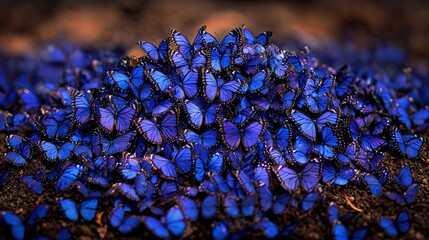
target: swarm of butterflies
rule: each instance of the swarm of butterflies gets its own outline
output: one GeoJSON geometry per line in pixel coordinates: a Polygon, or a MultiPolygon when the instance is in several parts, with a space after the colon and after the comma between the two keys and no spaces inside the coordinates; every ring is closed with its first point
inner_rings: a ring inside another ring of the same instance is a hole
{"type": "MultiPolygon", "coordinates": [[[[404,165],[397,175],[386,167],[385,160],[396,155],[409,159],[418,158],[425,141],[412,133],[413,129],[424,129],[429,121],[429,109],[402,91],[395,90],[383,79],[358,76],[347,66],[336,69],[318,63],[307,49],[294,53],[283,50],[270,43],[271,31],[255,36],[244,26],[233,30],[220,41],[201,27],[192,43],[178,31],[170,30],[170,36],[157,45],[143,41],[138,43],[143,51],[143,57],[126,57],[117,61],[120,54],[113,52],[93,52],[67,46],[62,48],[50,46],[34,66],[16,64],[14,71],[3,77],[0,95],[0,132],[5,133],[8,151],[3,155],[0,179],[0,187],[7,181],[9,172],[35,164],[34,172],[21,176],[21,181],[36,194],[41,195],[46,191],[64,192],[76,190],[81,194],[74,199],[60,198],[55,206],[39,205],[24,219],[10,211],[1,211],[0,218],[14,239],[25,239],[25,228],[42,222],[54,208],[60,209],[62,215],[54,217],[74,222],[93,222],[99,213],[105,213],[108,228],[120,236],[152,236],[160,238],[181,238],[208,231],[213,239],[238,239],[250,234],[264,238],[287,237],[299,226],[299,221],[283,222],[281,216],[291,211],[306,214],[324,203],[323,187],[335,185],[367,188],[373,195],[389,199],[403,206],[412,204],[418,196],[419,186],[414,182],[410,166],[404,165]]],[[[332,237],[336,239],[364,239],[372,229],[364,226],[350,233],[343,222],[351,213],[341,215],[335,203],[329,203],[328,214],[332,229],[332,237]]],[[[407,210],[402,210],[395,220],[380,215],[379,223],[388,236],[395,237],[405,235],[411,227],[411,217],[407,210]]],[[[56,237],[69,240],[73,236],[67,228],[62,228],[56,237]]]]}

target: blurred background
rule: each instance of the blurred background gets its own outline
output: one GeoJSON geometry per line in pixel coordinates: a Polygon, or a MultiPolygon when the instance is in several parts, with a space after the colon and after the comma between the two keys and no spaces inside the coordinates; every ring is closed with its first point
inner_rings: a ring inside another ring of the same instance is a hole
{"type": "Polygon", "coordinates": [[[235,1],[185,0],[179,1],[157,0],[96,1],[70,0],[56,0],[36,1],[14,0],[8,1],[2,0],[0,11],[0,52],[8,54],[23,54],[37,49],[47,42],[69,41],[86,46],[108,47],[117,46],[125,47],[130,54],[141,55],[135,43],[139,40],[159,41],[168,36],[168,28],[174,28],[188,36],[191,42],[199,27],[206,24],[208,31],[221,38],[232,29],[245,24],[255,33],[269,30],[274,32],[273,42],[282,46],[284,42],[306,44],[315,49],[323,49],[327,44],[353,42],[359,47],[370,47],[377,44],[398,45],[407,50],[413,62],[427,61],[429,57],[429,1],[425,0],[401,1],[397,0],[385,1],[371,1],[367,0],[351,1],[334,0],[326,1],[259,1],[243,0],[235,1]]]}

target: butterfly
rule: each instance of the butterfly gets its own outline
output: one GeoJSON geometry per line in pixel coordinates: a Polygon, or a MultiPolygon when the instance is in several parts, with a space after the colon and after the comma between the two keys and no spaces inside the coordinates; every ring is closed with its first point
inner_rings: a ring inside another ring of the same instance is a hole
{"type": "Polygon", "coordinates": [[[113,140],[105,138],[104,137],[100,135],[102,150],[103,154],[110,155],[122,152],[128,149],[132,143],[132,141],[136,135],[136,131],[128,131],[130,132],[126,132],[119,135],[114,139],[113,140]]]}
{"type": "Polygon", "coordinates": [[[184,73],[184,77],[180,77],[174,78],[175,80],[175,85],[173,86],[168,87],[167,90],[174,98],[178,100],[182,100],[186,97],[188,98],[192,98],[197,95],[198,91],[198,87],[199,73],[196,69],[191,69],[184,73]]]}
{"type": "Polygon", "coordinates": [[[195,132],[191,130],[187,129],[186,131],[185,129],[184,134],[183,134],[187,142],[192,142],[200,144],[205,147],[209,148],[213,146],[217,143],[217,138],[218,132],[215,130],[208,130],[199,135],[195,132]]]}
{"type": "Polygon", "coordinates": [[[57,112],[49,113],[40,119],[36,119],[34,122],[37,128],[42,130],[45,136],[51,139],[65,138],[69,136],[71,131],[73,128],[73,124],[70,117],[68,116],[66,112],[58,111],[57,112]]]}
{"type": "MultiPolygon", "coordinates": [[[[206,65],[207,58],[206,57],[202,52],[195,53],[192,57],[192,59],[186,59],[184,55],[181,52],[177,51],[169,51],[170,60],[175,68],[178,69],[177,72],[179,76],[184,77],[191,71],[198,73],[198,70],[206,65]]],[[[197,75],[196,80],[199,79],[197,75]]]]}
{"type": "Polygon", "coordinates": [[[395,135],[393,137],[396,145],[399,149],[402,155],[412,158],[414,158],[418,156],[420,150],[422,149],[424,140],[421,138],[407,134],[406,135],[402,135],[396,127],[393,134],[395,135]]]}
{"type": "Polygon", "coordinates": [[[209,219],[213,218],[216,214],[218,210],[218,206],[219,202],[218,197],[215,195],[207,195],[201,203],[201,214],[205,219],[209,219]]]}
{"type": "Polygon", "coordinates": [[[219,125],[220,124],[223,134],[222,136],[225,143],[228,148],[235,149],[239,147],[241,143],[246,149],[250,148],[254,146],[258,143],[262,133],[264,129],[264,122],[252,122],[249,124],[242,130],[235,125],[235,124],[225,119],[220,121],[219,125]]]}
{"type": "Polygon", "coordinates": [[[37,110],[39,107],[40,109],[40,102],[38,96],[32,91],[28,89],[24,88],[20,88],[19,90],[18,88],[18,95],[20,99],[20,101],[25,112],[26,111],[37,110]]]}
{"type": "Polygon", "coordinates": [[[294,147],[290,149],[290,154],[293,160],[298,163],[301,164],[305,164],[309,161],[308,156],[311,151],[313,147],[313,146],[312,142],[303,136],[299,135],[298,135],[294,143],[294,147]]]}
{"type": "Polygon", "coordinates": [[[112,211],[109,216],[109,221],[112,226],[116,228],[117,228],[120,233],[127,233],[131,231],[140,225],[140,221],[137,217],[133,216],[129,217],[124,220],[125,214],[125,209],[123,205],[117,205],[112,211]]]}
{"type": "Polygon", "coordinates": [[[177,150],[172,153],[172,159],[177,168],[181,173],[186,174],[190,172],[191,171],[194,160],[194,153],[193,149],[191,145],[188,145],[183,147],[179,150],[177,150]]]}
{"type": "Polygon", "coordinates": [[[195,52],[201,50],[205,43],[204,41],[208,41],[209,42],[215,40],[211,35],[205,32],[205,27],[203,26],[199,31],[194,40],[193,44],[191,44],[187,38],[182,34],[176,30],[174,29],[170,29],[170,32],[171,38],[178,48],[178,52],[183,55],[184,59],[188,60],[193,56],[195,52]]]}
{"type": "Polygon", "coordinates": [[[292,131],[291,133],[290,128],[287,124],[278,128],[275,135],[271,135],[271,133],[267,128],[264,132],[264,135],[263,135],[265,143],[268,147],[274,147],[280,151],[282,151],[286,150],[289,145],[289,141],[291,137],[292,131]]]}
{"type": "Polygon", "coordinates": [[[316,144],[314,147],[315,151],[320,154],[320,155],[326,159],[330,159],[335,156],[335,152],[334,147],[338,147],[339,143],[339,140],[337,136],[334,132],[331,127],[328,126],[324,126],[321,131],[322,137],[322,144],[316,144]]]}
{"type": "Polygon", "coordinates": [[[320,193],[318,192],[311,192],[307,194],[306,194],[301,201],[301,208],[302,212],[306,212],[309,211],[314,208],[315,204],[319,197],[320,193]]]}
{"type": "Polygon", "coordinates": [[[32,148],[30,144],[27,139],[20,136],[18,135],[12,134],[6,137],[6,142],[8,146],[13,150],[4,154],[4,158],[12,163],[16,165],[22,165],[26,164],[29,159],[32,155],[32,148]]]}
{"type": "Polygon", "coordinates": [[[211,233],[212,238],[216,240],[220,240],[227,239],[230,233],[229,232],[229,227],[230,225],[226,220],[214,223],[211,233]]]}
{"type": "Polygon", "coordinates": [[[245,41],[249,44],[255,45],[253,44],[259,44],[263,46],[265,46],[269,45],[269,42],[272,35],[272,32],[269,31],[259,34],[256,38],[249,29],[245,26],[243,26],[243,33],[245,41]]]}
{"type": "Polygon", "coordinates": [[[411,218],[407,210],[402,210],[397,216],[394,222],[390,219],[385,217],[380,217],[379,222],[380,226],[384,229],[386,233],[392,237],[398,237],[399,234],[405,234],[410,230],[411,226],[411,218]]]}
{"type": "Polygon", "coordinates": [[[349,91],[350,87],[354,82],[355,81],[355,77],[347,75],[347,65],[346,65],[342,67],[341,67],[337,74],[336,78],[336,82],[335,91],[336,95],[341,98],[349,91]]]}
{"type": "Polygon", "coordinates": [[[340,162],[345,164],[354,161],[356,156],[357,150],[358,147],[353,142],[346,147],[345,152],[341,152],[337,154],[337,157],[340,162]]]}
{"type": "Polygon", "coordinates": [[[26,220],[26,224],[30,226],[32,226],[36,224],[39,220],[44,219],[47,215],[49,211],[50,207],[49,205],[39,205],[33,209],[29,215],[26,220]]]}
{"type": "Polygon", "coordinates": [[[138,44],[151,60],[155,61],[168,59],[168,41],[169,40],[165,39],[160,42],[160,43],[158,47],[157,47],[153,44],[149,42],[143,41],[139,41],[138,44]]]}
{"type": "Polygon", "coordinates": [[[59,146],[53,143],[45,141],[40,142],[40,147],[44,154],[47,160],[51,161],[55,161],[58,160],[63,161],[69,159],[73,154],[76,147],[76,145],[75,144],[71,142],[67,142],[59,146]]]}
{"type": "Polygon", "coordinates": [[[221,102],[228,102],[232,100],[235,96],[235,94],[239,92],[242,84],[239,80],[226,81],[220,78],[216,78],[211,72],[205,71],[203,78],[204,87],[203,90],[204,96],[211,102],[215,100],[217,96],[221,102]]]}
{"type": "Polygon", "coordinates": [[[218,153],[212,154],[208,159],[208,155],[204,156],[200,154],[196,157],[195,161],[194,172],[194,176],[196,180],[201,181],[206,173],[211,173],[220,174],[223,168],[224,157],[221,153],[217,152],[218,153]]]}
{"type": "Polygon", "coordinates": [[[264,70],[261,70],[252,76],[247,83],[249,86],[248,85],[248,90],[250,93],[254,93],[260,91],[266,84],[266,80],[269,79],[270,75],[270,73],[264,70]]]}
{"type": "Polygon", "coordinates": [[[2,211],[0,214],[3,220],[6,224],[10,226],[11,232],[12,237],[15,239],[20,239],[18,240],[24,239],[25,233],[25,227],[20,217],[17,215],[11,212],[6,211],[2,211]]]}
{"type": "Polygon", "coordinates": [[[277,225],[271,221],[265,218],[261,220],[253,225],[252,228],[254,230],[258,230],[262,232],[267,239],[272,239],[276,237],[279,233],[280,230],[279,229],[277,225]]]}
{"type": "Polygon", "coordinates": [[[171,78],[169,76],[162,72],[158,70],[152,69],[144,71],[146,74],[156,88],[158,90],[165,94],[167,93],[167,91],[168,87],[173,86],[173,82],[171,78]]]}
{"type": "Polygon", "coordinates": [[[320,129],[326,124],[331,124],[335,126],[337,122],[338,117],[337,113],[332,111],[328,111],[322,114],[317,118],[316,123],[309,117],[305,114],[299,111],[293,110],[292,109],[291,116],[292,119],[298,127],[301,133],[308,138],[313,141],[316,139],[316,135],[317,131],[316,127],[320,129]]]}
{"type": "Polygon", "coordinates": [[[212,46],[211,49],[209,56],[209,65],[211,70],[216,73],[227,70],[231,67],[233,46],[229,46],[222,49],[216,46],[212,46]]]}
{"type": "Polygon", "coordinates": [[[153,154],[145,156],[145,160],[149,161],[154,168],[159,170],[164,177],[168,179],[176,179],[177,177],[177,173],[175,164],[169,159],[159,155],[153,154]]]}
{"type": "Polygon", "coordinates": [[[161,221],[154,217],[147,217],[143,218],[143,222],[148,229],[156,236],[160,238],[170,238],[170,233],[178,238],[184,234],[187,227],[187,223],[184,214],[178,206],[174,206],[168,210],[165,217],[161,221]]]}
{"type": "Polygon", "coordinates": [[[186,218],[190,220],[191,221],[197,221],[199,213],[199,211],[197,203],[193,200],[187,197],[183,196],[182,196],[178,198],[177,202],[184,214],[185,214],[186,218]]]}
{"type": "Polygon", "coordinates": [[[139,118],[137,122],[137,126],[139,130],[143,135],[146,140],[152,143],[157,144],[161,144],[164,139],[171,139],[177,136],[177,130],[176,126],[177,124],[176,115],[173,113],[168,113],[164,115],[158,127],[157,120],[156,118],[154,122],[147,119],[139,118]]]}
{"type": "Polygon", "coordinates": [[[86,221],[92,221],[95,217],[97,212],[98,200],[97,198],[91,198],[82,202],[81,202],[79,206],[72,200],[70,199],[60,199],[58,202],[60,208],[68,220],[75,222],[79,219],[79,214],[86,221]]]}
{"type": "Polygon", "coordinates": [[[323,162],[322,174],[322,178],[325,183],[334,183],[332,184],[343,186],[348,184],[348,183],[355,175],[354,169],[346,165],[342,166],[339,167],[337,172],[337,169],[333,164],[329,162],[325,162],[324,164],[323,162]]]}
{"type": "Polygon", "coordinates": [[[305,191],[309,191],[315,187],[316,187],[320,177],[319,172],[320,168],[320,164],[316,162],[309,162],[304,168],[300,174],[299,174],[294,170],[288,167],[280,166],[274,171],[283,188],[290,190],[297,190],[300,184],[305,191]]]}
{"type": "Polygon", "coordinates": [[[197,99],[191,101],[187,100],[185,102],[185,109],[188,114],[191,125],[196,128],[200,128],[202,126],[209,126],[215,122],[216,118],[216,112],[218,105],[218,104],[207,105],[202,99],[197,98],[197,99]]]}
{"type": "Polygon", "coordinates": [[[83,170],[84,169],[82,165],[75,164],[71,164],[73,165],[68,166],[61,174],[55,186],[56,191],[63,191],[70,188],[75,182],[83,170]]]}
{"type": "Polygon", "coordinates": [[[369,187],[372,194],[379,197],[382,195],[382,189],[383,189],[382,185],[379,180],[374,176],[369,174],[365,174],[364,177],[365,182],[366,182],[369,187]]]}
{"type": "Polygon", "coordinates": [[[33,176],[29,175],[21,177],[21,181],[27,185],[27,187],[36,193],[40,195],[43,191],[43,185],[38,181],[33,178],[33,176]]]}
{"type": "Polygon", "coordinates": [[[254,194],[256,191],[254,184],[250,177],[243,171],[238,170],[234,172],[234,174],[238,180],[244,191],[250,195],[254,194]]]}
{"type": "Polygon", "coordinates": [[[139,87],[143,82],[144,73],[144,69],[143,66],[137,66],[132,70],[130,74],[121,72],[122,71],[108,71],[107,74],[109,78],[109,79],[113,84],[115,86],[120,90],[122,91],[126,91],[133,87],[139,87]]]}
{"type": "Polygon", "coordinates": [[[111,133],[115,128],[119,132],[123,132],[129,129],[134,118],[137,112],[137,107],[134,103],[130,106],[120,106],[111,104],[106,106],[105,108],[97,108],[97,112],[99,117],[99,122],[102,128],[111,133]]]}
{"type": "Polygon", "coordinates": [[[417,184],[411,184],[403,194],[401,194],[394,192],[389,191],[384,193],[389,199],[393,200],[400,205],[404,205],[409,204],[414,202],[416,198],[420,191],[419,192],[419,188],[417,184]]]}
{"type": "Polygon", "coordinates": [[[92,113],[92,107],[90,101],[85,95],[78,91],[72,90],[71,91],[72,106],[73,108],[74,118],[77,123],[82,125],[86,123],[91,119],[92,113]]]}

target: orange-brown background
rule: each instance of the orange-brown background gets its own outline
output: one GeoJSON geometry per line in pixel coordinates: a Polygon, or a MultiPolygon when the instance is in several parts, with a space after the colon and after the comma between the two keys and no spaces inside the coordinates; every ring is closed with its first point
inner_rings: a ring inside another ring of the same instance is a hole
{"type": "MultiPolygon", "coordinates": [[[[392,42],[409,50],[413,58],[419,60],[429,58],[429,8],[428,1],[347,1],[338,0],[324,1],[253,1],[249,0],[231,1],[188,0],[178,1],[157,0],[147,1],[130,0],[126,1],[91,1],[71,0],[25,1],[15,0],[1,3],[0,12],[0,52],[23,53],[37,48],[42,42],[67,39],[81,44],[90,45],[107,46],[120,44],[128,48],[134,47],[137,40],[159,41],[168,34],[168,28],[174,28],[193,37],[199,27],[205,24],[210,32],[222,37],[231,29],[245,24],[255,32],[270,30],[275,33],[273,41],[277,43],[293,38],[317,47],[328,41],[340,42],[345,38],[351,36],[361,45],[392,42]]],[[[129,52],[140,55],[134,48],[129,52]]]]}

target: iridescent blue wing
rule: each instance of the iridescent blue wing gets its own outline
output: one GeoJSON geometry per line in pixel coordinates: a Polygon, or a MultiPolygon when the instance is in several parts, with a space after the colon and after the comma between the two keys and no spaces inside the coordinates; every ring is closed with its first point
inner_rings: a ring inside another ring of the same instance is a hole
{"type": "Polygon", "coordinates": [[[160,127],[161,132],[165,138],[171,139],[177,136],[177,121],[176,114],[174,113],[167,113],[161,122],[160,127]]]}
{"type": "Polygon", "coordinates": [[[363,227],[356,229],[353,233],[351,237],[352,240],[365,240],[368,232],[368,227],[363,227]]]}
{"type": "Polygon", "coordinates": [[[71,157],[73,154],[76,147],[77,146],[73,143],[71,142],[67,142],[60,146],[60,147],[58,150],[58,159],[61,161],[63,161],[71,157]]]}
{"type": "Polygon", "coordinates": [[[15,165],[23,165],[27,163],[26,159],[20,154],[16,152],[12,151],[13,152],[8,152],[4,154],[4,158],[15,165]]]}
{"type": "Polygon", "coordinates": [[[116,128],[119,132],[123,132],[129,130],[131,125],[132,120],[133,120],[136,113],[136,111],[135,107],[129,106],[126,107],[121,110],[121,111],[116,113],[115,123],[116,127],[116,128]]]}
{"type": "Polygon", "coordinates": [[[116,113],[114,109],[110,106],[105,107],[107,108],[98,108],[97,111],[99,116],[99,120],[102,127],[108,131],[111,132],[113,129],[115,122],[115,117],[116,113]]]}
{"type": "Polygon", "coordinates": [[[192,101],[186,100],[185,104],[186,110],[189,116],[190,123],[195,127],[197,128],[201,127],[201,126],[203,122],[203,112],[201,108],[196,104],[192,101]]]}
{"type": "Polygon", "coordinates": [[[262,70],[257,73],[250,78],[249,89],[250,92],[255,92],[259,90],[263,87],[268,76],[268,75],[267,71],[262,70]]]}
{"type": "Polygon", "coordinates": [[[185,146],[187,147],[184,147],[176,153],[173,153],[173,158],[177,168],[183,173],[185,174],[189,173],[192,168],[193,162],[194,157],[192,148],[189,146],[185,146]]]}
{"type": "Polygon", "coordinates": [[[156,124],[149,120],[140,118],[138,121],[138,122],[137,126],[140,132],[142,133],[146,140],[147,140],[152,143],[159,144],[163,143],[162,142],[162,138],[161,133],[156,124]]]}
{"type": "Polygon", "coordinates": [[[406,155],[411,158],[414,158],[418,156],[420,150],[422,149],[424,141],[423,138],[410,135],[405,135],[404,138],[406,146],[406,155]]]}
{"type": "Polygon", "coordinates": [[[406,210],[402,210],[397,216],[395,221],[398,229],[400,233],[405,234],[410,230],[411,226],[411,218],[408,211],[406,210]]]}
{"type": "Polygon", "coordinates": [[[166,100],[159,102],[153,109],[152,114],[156,116],[162,115],[167,112],[171,110],[174,105],[174,102],[170,100],[166,100]]]}
{"type": "Polygon", "coordinates": [[[222,240],[226,239],[229,235],[229,225],[227,221],[219,221],[221,222],[214,223],[211,234],[212,238],[216,240],[222,240]]]}
{"type": "Polygon", "coordinates": [[[198,85],[199,74],[197,70],[193,69],[191,71],[187,72],[187,73],[184,77],[182,82],[183,86],[183,90],[185,91],[187,97],[189,98],[193,98],[198,92],[198,85]]]}
{"type": "Polygon", "coordinates": [[[144,225],[145,223],[146,228],[150,230],[156,237],[161,238],[169,238],[170,236],[170,234],[167,229],[159,220],[154,217],[144,217],[143,220],[144,225]]]}
{"type": "Polygon", "coordinates": [[[73,112],[74,110],[74,119],[80,124],[84,124],[88,122],[91,118],[92,108],[91,110],[91,105],[89,101],[84,95],[77,91],[72,91],[71,93],[73,112]]]}
{"type": "Polygon", "coordinates": [[[1,216],[4,222],[11,227],[11,234],[14,239],[16,239],[20,240],[24,239],[25,233],[25,227],[20,217],[13,213],[7,211],[3,211],[1,212],[1,216]]]}
{"type": "Polygon", "coordinates": [[[125,74],[118,71],[110,71],[108,72],[107,72],[109,77],[116,87],[123,91],[125,91],[129,89],[131,82],[130,77],[125,74]]]}
{"type": "Polygon", "coordinates": [[[207,162],[206,165],[206,170],[213,173],[220,174],[223,168],[223,163],[224,159],[223,155],[219,153],[214,153],[207,162]]]}
{"type": "Polygon", "coordinates": [[[124,205],[118,205],[112,210],[109,216],[109,221],[112,226],[116,228],[117,227],[122,223],[125,215],[125,210],[123,206],[124,205]]]}
{"type": "Polygon", "coordinates": [[[298,189],[299,183],[299,175],[294,170],[287,167],[281,166],[280,166],[275,170],[275,174],[276,174],[279,181],[283,188],[285,188],[287,190],[294,190],[298,189]]]}
{"type": "Polygon", "coordinates": [[[208,195],[208,196],[204,198],[204,199],[201,203],[201,212],[202,216],[206,219],[210,219],[214,217],[216,214],[218,210],[218,200],[217,196],[213,195],[208,195]]]}
{"type": "Polygon", "coordinates": [[[350,86],[353,82],[354,81],[354,77],[350,76],[348,76],[340,79],[336,78],[338,79],[336,88],[335,89],[337,96],[342,97],[348,92],[350,86]]]}
{"type": "Polygon", "coordinates": [[[305,212],[309,211],[314,208],[315,204],[319,197],[319,192],[311,192],[304,196],[304,197],[301,201],[301,209],[304,213],[305,212]]]}
{"type": "Polygon", "coordinates": [[[89,199],[84,201],[80,204],[79,211],[80,214],[85,221],[92,221],[95,217],[97,212],[98,200],[97,198],[91,198],[89,199]]]}
{"type": "Polygon", "coordinates": [[[236,127],[233,123],[227,120],[223,120],[221,123],[221,125],[223,133],[223,139],[226,145],[231,148],[233,149],[237,148],[240,144],[241,138],[241,133],[240,129],[236,127]]]}
{"type": "Polygon", "coordinates": [[[125,234],[130,232],[134,229],[139,226],[141,222],[139,218],[135,216],[130,216],[132,217],[129,217],[118,227],[118,231],[121,233],[125,234]]]}
{"type": "Polygon", "coordinates": [[[198,218],[198,214],[199,212],[197,203],[193,200],[187,197],[181,196],[183,197],[179,197],[178,202],[179,205],[187,218],[192,221],[196,221],[198,218]]]}
{"type": "Polygon", "coordinates": [[[172,39],[177,46],[179,51],[184,57],[187,61],[188,60],[191,58],[193,51],[193,47],[187,38],[182,34],[176,30],[172,29],[170,29],[170,32],[172,39]]]}
{"type": "Polygon", "coordinates": [[[173,235],[178,237],[182,236],[187,226],[186,220],[184,215],[180,208],[176,206],[169,209],[165,217],[165,224],[167,228],[173,235]]]}
{"type": "Polygon", "coordinates": [[[232,218],[236,218],[240,215],[240,211],[238,203],[232,198],[230,197],[227,197],[223,198],[223,207],[224,211],[228,216],[232,218]]]}
{"type": "Polygon", "coordinates": [[[404,165],[401,170],[398,176],[393,176],[398,185],[408,188],[409,186],[413,184],[413,179],[410,167],[408,165],[404,165]]]}
{"type": "Polygon", "coordinates": [[[335,240],[347,240],[349,239],[348,232],[345,226],[340,222],[336,222],[334,225],[333,230],[333,235],[335,240]]]}
{"type": "Polygon", "coordinates": [[[66,168],[62,174],[60,176],[55,186],[55,189],[58,191],[62,191],[67,189],[71,187],[75,182],[82,171],[83,169],[84,168],[80,165],[73,164],[66,168]]]}
{"type": "Polygon", "coordinates": [[[76,204],[73,200],[69,199],[62,199],[58,201],[60,208],[63,212],[67,219],[68,219],[71,221],[77,221],[79,216],[78,209],[76,204]]]}
{"type": "Polygon", "coordinates": [[[289,193],[285,193],[280,195],[275,196],[275,199],[273,203],[272,210],[274,214],[283,214],[286,209],[291,199],[291,195],[289,193]]]}
{"type": "MultiPolygon", "coordinates": [[[[252,122],[244,129],[242,139],[243,146],[246,148],[248,148],[252,147],[259,142],[259,139],[261,135],[264,128],[264,127],[263,123],[259,122],[252,122]]],[[[225,138],[227,138],[227,134],[225,134],[225,138]]],[[[229,130],[224,130],[227,131],[229,130]]]]}
{"type": "Polygon", "coordinates": [[[316,127],[312,119],[311,119],[306,115],[305,114],[298,111],[292,111],[291,116],[293,120],[296,124],[300,130],[301,133],[305,136],[312,140],[314,140],[316,137],[316,127]]]}
{"type": "Polygon", "coordinates": [[[241,210],[242,214],[244,217],[248,217],[253,216],[256,208],[256,198],[253,196],[248,196],[242,201],[241,206],[241,210]]]}
{"type": "Polygon", "coordinates": [[[167,92],[168,87],[173,86],[173,82],[172,82],[171,78],[164,73],[158,70],[156,70],[150,69],[152,70],[147,70],[146,72],[149,78],[158,90],[159,90],[164,93],[168,93],[167,92]]]}
{"type": "Polygon", "coordinates": [[[183,76],[190,71],[190,66],[188,65],[188,61],[182,53],[178,51],[171,51],[170,53],[170,57],[172,64],[173,62],[174,67],[178,69],[178,74],[182,76],[183,76]]]}
{"type": "Polygon", "coordinates": [[[153,44],[149,42],[143,41],[138,42],[138,44],[145,53],[153,60],[157,61],[163,59],[165,59],[165,55],[162,53],[161,53],[164,42],[166,43],[165,40],[164,41],[160,43],[160,45],[159,49],[153,44]]]}
{"type": "Polygon", "coordinates": [[[209,71],[205,71],[205,73],[203,76],[204,89],[203,90],[204,96],[210,101],[214,101],[218,93],[218,82],[214,75],[210,72],[209,71]]]}
{"type": "Polygon", "coordinates": [[[36,224],[40,219],[44,219],[47,215],[50,208],[50,206],[46,205],[40,205],[36,207],[35,207],[28,217],[27,218],[26,223],[31,226],[36,224]]]}
{"type": "Polygon", "coordinates": [[[175,179],[177,178],[177,174],[176,169],[172,161],[159,155],[153,154],[152,153],[149,157],[149,160],[153,166],[154,167],[159,170],[162,174],[162,175],[168,179],[175,179]]]}
{"type": "Polygon", "coordinates": [[[372,175],[368,174],[367,173],[364,177],[365,182],[366,182],[369,187],[372,194],[377,196],[381,196],[382,194],[382,186],[378,179],[372,175]]]}
{"type": "Polygon", "coordinates": [[[31,175],[29,175],[21,177],[21,181],[26,184],[28,188],[29,188],[33,191],[38,194],[41,194],[43,191],[43,185],[32,177],[31,175]]]}
{"type": "Polygon", "coordinates": [[[101,141],[103,149],[103,153],[109,155],[110,155],[122,152],[129,148],[132,142],[132,138],[133,140],[136,135],[136,132],[132,131],[121,134],[117,138],[113,140],[109,140],[105,138],[102,138],[101,141]]]}
{"type": "Polygon", "coordinates": [[[361,141],[360,142],[361,146],[364,150],[368,152],[373,151],[377,151],[380,147],[386,143],[386,141],[381,138],[374,136],[373,136],[368,133],[364,133],[361,137],[361,141]]]}
{"type": "Polygon", "coordinates": [[[384,217],[380,217],[379,222],[380,225],[384,230],[387,234],[393,237],[397,237],[398,235],[398,230],[396,228],[395,224],[391,219],[384,217]]]}
{"type": "Polygon", "coordinates": [[[325,113],[321,114],[317,120],[317,127],[320,129],[322,129],[326,124],[330,124],[334,126],[338,125],[337,124],[338,117],[338,113],[331,111],[326,111],[325,113]]]}
{"type": "Polygon", "coordinates": [[[302,172],[301,173],[301,183],[304,190],[309,191],[317,186],[318,183],[320,178],[319,172],[320,170],[320,164],[316,162],[309,162],[304,168],[302,172]]]}
{"type": "Polygon", "coordinates": [[[56,161],[58,157],[59,151],[56,145],[50,142],[42,141],[40,144],[40,146],[45,155],[46,158],[50,161],[56,161]]]}
{"type": "Polygon", "coordinates": [[[239,92],[240,89],[242,84],[241,83],[239,80],[230,80],[232,81],[225,82],[220,86],[219,93],[219,97],[222,102],[228,102],[234,98],[235,94],[235,93],[239,92]]]}

